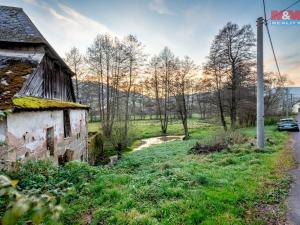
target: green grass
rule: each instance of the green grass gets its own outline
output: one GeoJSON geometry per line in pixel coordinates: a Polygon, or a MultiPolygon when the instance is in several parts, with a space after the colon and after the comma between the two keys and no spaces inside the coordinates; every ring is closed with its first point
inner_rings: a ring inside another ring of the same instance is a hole
{"type": "MultiPolygon", "coordinates": [[[[112,169],[100,169],[94,180],[90,183],[74,198],[62,200],[65,210],[62,219],[64,224],[81,224],[90,219],[92,224],[171,224],[254,224],[263,224],[267,218],[255,218],[257,205],[279,203],[286,196],[290,179],[283,171],[292,166],[293,160],[290,153],[284,147],[287,142],[287,133],[275,131],[274,127],[267,127],[267,136],[272,141],[272,145],[268,145],[265,152],[258,151],[248,143],[233,147],[229,150],[207,155],[197,155],[187,154],[188,150],[199,140],[204,139],[215,131],[218,127],[203,126],[205,127],[191,129],[192,138],[187,141],[177,141],[171,142],[166,145],[155,145],[144,150],[128,154],[112,169]]],[[[156,125],[151,126],[151,121],[136,124],[136,129],[140,131],[140,137],[150,137],[160,133],[156,125]]],[[[180,126],[177,122],[170,126],[170,133],[180,132],[180,126]]],[[[241,130],[249,136],[255,136],[254,127],[241,130]]]]}
{"type": "MultiPolygon", "coordinates": [[[[136,121],[131,121],[129,127],[129,131],[130,137],[132,141],[141,140],[139,139],[154,137],[162,135],[161,131],[160,122],[157,120],[138,120],[136,121]]],[[[198,128],[202,128],[205,133],[207,130],[216,128],[216,126],[211,126],[211,124],[206,123],[201,121],[201,120],[195,118],[188,120],[189,131],[192,135],[200,132],[198,128]]],[[[177,120],[176,121],[170,122],[168,128],[168,134],[171,135],[180,135],[184,134],[184,133],[181,121],[177,120]]],[[[92,122],[88,124],[88,131],[91,132],[101,132],[101,124],[98,122],[92,122]]]]}
{"type": "MultiPolygon", "coordinates": [[[[131,131],[133,131],[138,134],[139,137],[144,138],[150,137],[157,136],[161,135],[161,131],[160,122],[157,120],[138,120],[134,121],[130,121],[130,127],[131,131]]],[[[183,134],[183,130],[181,121],[177,120],[176,121],[170,122],[168,128],[168,134],[183,134]]],[[[210,126],[210,124],[205,123],[198,119],[194,118],[188,121],[189,123],[189,128],[191,132],[192,132],[200,127],[205,127],[210,126]]],[[[88,125],[88,131],[91,132],[96,132],[101,131],[101,124],[98,122],[90,122],[88,125]]]]}
{"type": "MultiPolygon", "coordinates": [[[[287,146],[288,136],[287,132],[277,132],[274,126],[267,126],[266,130],[268,143],[265,151],[258,151],[253,144],[255,135],[255,128],[244,128],[239,130],[249,137],[249,143],[234,145],[226,150],[205,155],[198,155],[188,154],[189,149],[198,141],[205,142],[216,132],[223,128],[193,120],[189,123],[191,138],[186,141],[175,141],[150,147],[143,150],[129,153],[123,156],[115,167],[92,167],[86,164],[76,163],[69,163],[64,167],[56,168],[42,163],[41,165],[29,164],[18,171],[12,178],[20,180],[19,187],[30,191],[45,192],[60,196],[60,202],[64,209],[61,219],[62,224],[92,224],[149,225],[153,224],[172,225],[176,224],[193,225],[203,224],[212,225],[266,224],[274,219],[274,217],[284,218],[285,212],[284,200],[287,195],[291,179],[285,172],[294,165],[294,161],[291,150],[287,146]],[[262,209],[277,207],[276,216],[270,212],[262,209]]],[[[160,134],[158,121],[138,121],[132,126],[138,133],[137,137],[143,138],[155,136],[160,134]]],[[[181,134],[182,130],[180,122],[170,124],[170,134],[181,134]]]]}
{"type": "MultiPolygon", "coordinates": [[[[130,151],[141,143],[141,139],[153,137],[160,136],[162,135],[161,131],[160,122],[159,120],[137,120],[133,121],[130,121],[129,125],[129,129],[128,148],[123,151],[125,152],[130,151]]],[[[215,125],[208,124],[196,118],[193,118],[189,120],[188,119],[189,133],[195,137],[206,134],[208,131],[218,129],[215,125]]],[[[183,135],[184,133],[183,127],[181,121],[177,120],[169,121],[168,132],[169,135],[183,135]]],[[[116,154],[113,144],[108,139],[103,139],[104,148],[109,154],[109,156],[116,154]]],[[[88,132],[101,132],[101,126],[100,122],[90,122],[88,125],[88,132]]]]}

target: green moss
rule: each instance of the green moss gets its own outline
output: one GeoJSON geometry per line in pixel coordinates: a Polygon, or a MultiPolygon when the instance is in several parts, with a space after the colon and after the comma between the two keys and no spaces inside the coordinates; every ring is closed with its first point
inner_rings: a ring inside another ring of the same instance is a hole
{"type": "Polygon", "coordinates": [[[34,97],[14,97],[13,100],[13,106],[17,108],[26,109],[53,109],[72,108],[89,108],[86,106],[78,103],[70,102],[65,102],[63,101],[46,99],[34,97]]]}

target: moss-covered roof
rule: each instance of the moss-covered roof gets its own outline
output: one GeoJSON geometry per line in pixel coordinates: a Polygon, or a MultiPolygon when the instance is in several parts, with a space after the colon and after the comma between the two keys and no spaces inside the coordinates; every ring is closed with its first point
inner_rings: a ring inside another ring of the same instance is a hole
{"type": "Polygon", "coordinates": [[[12,101],[13,101],[13,105],[14,109],[19,110],[39,110],[58,109],[73,108],[77,108],[88,109],[88,106],[73,102],[66,102],[57,100],[53,100],[41,98],[33,97],[14,97],[12,101]]]}

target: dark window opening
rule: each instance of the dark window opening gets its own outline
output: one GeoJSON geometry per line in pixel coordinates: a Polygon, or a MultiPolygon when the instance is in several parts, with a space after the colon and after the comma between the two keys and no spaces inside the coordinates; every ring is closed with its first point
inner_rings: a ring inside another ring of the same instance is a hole
{"type": "Polygon", "coordinates": [[[59,155],[58,158],[58,163],[61,167],[62,166],[65,164],[64,160],[64,156],[63,155],[59,155]]]}
{"type": "Polygon", "coordinates": [[[58,158],[58,163],[60,166],[64,166],[66,163],[73,160],[74,151],[69,149],[67,149],[64,154],[65,155],[59,155],[58,158]]]}
{"type": "Polygon", "coordinates": [[[47,144],[47,149],[50,153],[50,156],[54,156],[54,128],[52,127],[48,128],[47,128],[46,134],[47,144]]]}
{"type": "Polygon", "coordinates": [[[63,111],[64,127],[64,135],[65,139],[66,137],[70,137],[71,133],[71,128],[70,119],[69,110],[65,110],[63,111]]]}

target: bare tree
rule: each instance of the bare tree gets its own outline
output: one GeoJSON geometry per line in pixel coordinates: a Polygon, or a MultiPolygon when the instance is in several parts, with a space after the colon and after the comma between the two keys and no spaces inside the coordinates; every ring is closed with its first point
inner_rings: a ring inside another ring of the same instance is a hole
{"type": "Polygon", "coordinates": [[[284,98],[285,93],[284,93],[283,89],[287,81],[286,76],[280,77],[275,74],[272,72],[267,72],[264,74],[265,86],[265,111],[266,115],[273,115],[278,113],[279,106],[284,98]]]}
{"type": "Polygon", "coordinates": [[[174,77],[176,68],[175,65],[175,57],[169,48],[165,47],[158,56],[153,56],[150,61],[147,72],[150,74],[150,78],[147,80],[148,88],[149,90],[149,87],[153,90],[156,102],[156,109],[158,117],[160,121],[161,126],[161,130],[163,134],[167,134],[168,125],[170,117],[171,105],[171,101],[170,97],[172,89],[172,80],[174,77]]]}
{"type": "Polygon", "coordinates": [[[162,120],[161,115],[162,115],[161,104],[161,92],[160,94],[161,88],[161,83],[159,78],[160,68],[160,60],[157,56],[153,56],[150,60],[149,64],[148,65],[147,72],[150,76],[150,78],[146,79],[145,84],[147,91],[148,89],[149,95],[149,96],[154,96],[155,100],[156,111],[156,115],[159,116],[160,121],[162,120]],[[151,94],[154,92],[154,94],[152,95],[151,94]],[[153,92],[151,91],[152,89],[153,91],[153,92]]]}
{"type": "Polygon", "coordinates": [[[187,120],[188,122],[188,107],[187,98],[189,98],[188,91],[194,78],[196,67],[193,61],[187,56],[182,60],[177,59],[175,62],[176,70],[175,74],[175,78],[173,82],[174,89],[173,89],[176,101],[177,109],[184,128],[184,135],[185,135],[184,139],[188,139],[189,137],[188,126],[187,120]]]}
{"type": "Polygon", "coordinates": [[[94,74],[99,86],[98,87],[98,99],[99,111],[103,133],[106,137],[110,137],[112,133],[115,115],[115,104],[116,98],[115,91],[116,89],[112,87],[115,83],[114,68],[114,62],[115,46],[116,48],[115,40],[111,36],[106,34],[107,35],[98,35],[94,41],[94,43],[88,48],[87,55],[87,62],[91,71],[94,74]]]}
{"type": "Polygon", "coordinates": [[[238,106],[237,91],[243,80],[243,72],[247,70],[244,69],[245,65],[250,67],[253,62],[254,56],[253,52],[253,48],[255,44],[254,34],[250,25],[245,25],[240,28],[237,24],[227,23],[224,27],[215,38],[215,42],[218,42],[219,44],[218,56],[222,62],[224,68],[223,69],[224,73],[226,73],[228,78],[227,83],[227,87],[231,90],[230,105],[229,109],[230,109],[231,126],[232,130],[236,128],[238,106]]]}
{"type": "Polygon", "coordinates": [[[134,36],[132,35],[128,35],[128,36],[124,38],[124,47],[126,59],[126,66],[128,70],[128,72],[126,78],[126,85],[125,83],[126,91],[125,113],[125,140],[129,139],[128,138],[128,134],[129,112],[129,100],[132,87],[139,72],[143,64],[145,59],[145,55],[143,53],[143,46],[141,42],[134,36]]]}
{"type": "Polygon", "coordinates": [[[68,65],[75,74],[76,99],[78,100],[80,96],[79,91],[78,79],[83,75],[83,67],[84,59],[82,55],[79,50],[75,47],[72,47],[65,55],[65,60],[68,65]]]}
{"type": "Polygon", "coordinates": [[[162,99],[161,114],[159,115],[161,124],[162,133],[165,134],[167,133],[168,125],[169,121],[170,105],[170,96],[171,92],[172,76],[174,73],[174,63],[175,57],[174,55],[168,47],[165,47],[162,51],[159,56],[160,62],[160,66],[161,72],[157,74],[161,76],[160,77],[159,79],[161,83],[161,94],[162,99]]]}
{"type": "Polygon", "coordinates": [[[224,71],[223,60],[221,56],[220,58],[220,43],[218,40],[214,40],[211,46],[209,55],[207,63],[204,65],[203,72],[207,82],[209,83],[216,95],[218,109],[219,109],[220,120],[225,131],[227,130],[227,126],[225,118],[224,105],[222,95],[222,89],[224,88],[225,82],[226,77],[224,76],[226,75],[224,71]]]}

